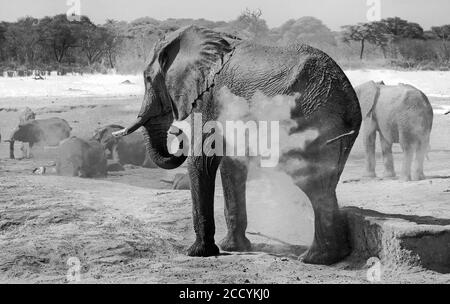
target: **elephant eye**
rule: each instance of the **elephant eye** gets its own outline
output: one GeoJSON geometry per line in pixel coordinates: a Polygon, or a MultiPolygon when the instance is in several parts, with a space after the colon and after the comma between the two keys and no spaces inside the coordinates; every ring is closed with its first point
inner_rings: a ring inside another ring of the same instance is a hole
{"type": "Polygon", "coordinates": [[[151,82],[151,77],[150,76],[146,76],[146,80],[147,82],[151,82]]]}

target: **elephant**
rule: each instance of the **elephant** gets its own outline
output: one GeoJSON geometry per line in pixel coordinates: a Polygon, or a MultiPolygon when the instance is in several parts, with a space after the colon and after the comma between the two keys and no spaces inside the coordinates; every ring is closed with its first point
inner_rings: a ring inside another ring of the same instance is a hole
{"type": "Polygon", "coordinates": [[[128,164],[150,168],[156,168],[157,166],[153,163],[148,154],[146,148],[143,134],[140,131],[129,136],[121,138],[117,138],[112,135],[113,132],[123,129],[124,127],[112,124],[96,129],[92,138],[102,144],[107,152],[107,155],[122,165],[128,164]]]}
{"type": "Polygon", "coordinates": [[[105,151],[102,145],[98,141],[80,139],[80,138],[73,136],[62,141],[59,147],[58,156],[56,163],[56,173],[63,176],[92,177],[105,177],[107,174],[107,161],[105,151]]]}
{"type": "Polygon", "coordinates": [[[433,109],[425,94],[410,84],[399,84],[394,86],[381,84],[370,81],[360,85],[355,88],[361,107],[363,119],[363,136],[366,155],[366,177],[376,177],[375,166],[375,148],[377,131],[379,133],[384,165],[383,178],[392,178],[396,176],[393,160],[392,147],[393,143],[400,143],[403,151],[403,159],[401,173],[401,180],[421,180],[425,178],[423,171],[423,163],[428,149],[433,121],[433,109]]]}
{"type": "MultiPolygon", "coordinates": [[[[286,48],[260,45],[226,34],[195,26],[188,26],[180,29],[161,39],[155,46],[148,65],[144,72],[145,93],[140,111],[135,121],[126,128],[113,134],[118,137],[127,136],[143,126],[148,152],[155,164],[164,169],[175,169],[187,161],[193,205],[193,220],[196,239],[186,252],[190,256],[212,256],[220,254],[219,248],[215,243],[214,200],[215,178],[219,167],[224,192],[227,235],[219,244],[223,251],[249,251],[252,247],[245,233],[247,226],[246,201],[246,182],[248,171],[248,162],[229,156],[189,153],[170,153],[166,143],[169,130],[174,120],[182,121],[189,117],[192,125],[196,113],[202,116],[202,124],[219,119],[221,106],[219,97],[223,89],[228,89],[231,93],[248,101],[258,92],[270,97],[289,96],[296,100],[289,115],[298,124],[289,132],[299,133],[310,128],[318,129],[319,136],[305,148],[293,149],[280,157],[280,167],[287,166],[289,159],[305,163],[305,168],[288,170],[295,182],[309,197],[315,212],[315,234],[313,243],[302,258],[305,263],[332,264],[346,257],[350,252],[345,221],[338,207],[335,189],[361,125],[361,112],[357,97],[349,80],[339,66],[327,55],[318,49],[305,45],[290,46],[286,48]]],[[[209,134],[203,133],[201,140],[205,140],[209,134]]]]}
{"type": "Polygon", "coordinates": [[[42,119],[34,119],[25,121],[19,124],[19,125],[13,132],[8,142],[10,143],[10,158],[14,160],[14,142],[18,141],[29,144],[30,149],[35,145],[58,146],[61,141],[69,137],[72,129],[65,119],[56,118],[42,119]]]}

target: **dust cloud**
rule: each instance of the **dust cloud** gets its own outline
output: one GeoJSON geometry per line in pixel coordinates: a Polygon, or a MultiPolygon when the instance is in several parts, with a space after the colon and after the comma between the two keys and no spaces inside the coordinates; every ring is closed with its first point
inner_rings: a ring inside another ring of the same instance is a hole
{"type": "MultiPolygon", "coordinates": [[[[271,167],[261,167],[261,158],[264,158],[268,151],[260,151],[260,156],[250,158],[249,167],[249,175],[247,187],[248,231],[264,235],[270,239],[274,239],[294,245],[311,245],[314,234],[314,214],[310,201],[306,195],[294,182],[291,176],[279,166],[271,167]]],[[[260,92],[256,92],[250,101],[231,93],[227,88],[223,88],[220,93],[219,98],[221,109],[219,121],[223,122],[231,120],[279,122],[279,132],[258,132],[259,136],[258,141],[274,145],[278,150],[278,154],[282,154],[293,149],[303,150],[318,137],[319,133],[317,129],[308,129],[300,133],[290,134],[290,131],[298,125],[291,117],[291,111],[294,106],[297,95],[288,96],[278,95],[270,98],[260,92]]],[[[289,159],[287,168],[294,171],[306,167],[307,163],[300,159],[289,159]]],[[[269,152],[273,152],[275,147],[270,147],[269,152]]],[[[238,158],[246,161],[245,158],[238,158]]]]}

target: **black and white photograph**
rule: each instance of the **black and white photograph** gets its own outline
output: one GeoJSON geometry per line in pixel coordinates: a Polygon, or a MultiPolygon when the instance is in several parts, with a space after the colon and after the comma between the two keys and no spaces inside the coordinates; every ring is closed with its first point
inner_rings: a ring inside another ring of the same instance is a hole
{"type": "Polygon", "coordinates": [[[305,284],[450,284],[450,1],[444,0],[83,0],[0,0],[0,284],[126,284],[171,285],[169,296],[178,303],[196,302],[231,303],[238,300],[276,303],[276,287],[287,284],[294,291],[305,284]]]}

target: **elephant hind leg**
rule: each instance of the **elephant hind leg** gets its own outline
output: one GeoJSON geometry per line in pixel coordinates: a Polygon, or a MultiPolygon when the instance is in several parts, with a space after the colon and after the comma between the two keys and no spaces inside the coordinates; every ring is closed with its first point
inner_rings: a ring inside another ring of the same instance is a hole
{"type": "Polygon", "coordinates": [[[384,170],[383,177],[386,178],[391,178],[396,176],[394,166],[392,150],[392,143],[387,140],[383,135],[380,135],[380,140],[381,146],[384,165],[384,170]]]}
{"type": "Polygon", "coordinates": [[[251,250],[251,242],[246,238],[245,233],[247,226],[246,199],[246,183],[248,171],[246,162],[235,159],[224,157],[221,163],[220,170],[224,194],[225,204],[225,208],[224,212],[228,231],[226,236],[219,244],[222,250],[229,251],[247,251],[251,250]]]}
{"type": "Polygon", "coordinates": [[[376,177],[375,167],[376,163],[375,153],[376,147],[376,124],[374,120],[370,117],[369,117],[364,120],[363,131],[363,136],[366,158],[366,167],[364,176],[372,178],[372,177],[376,177]]]}
{"type": "Polygon", "coordinates": [[[310,200],[314,211],[315,219],[315,227],[314,240],[312,245],[303,257],[305,263],[329,265],[339,261],[345,257],[350,253],[350,248],[347,236],[347,229],[346,222],[343,216],[339,211],[335,189],[345,164],[354,141],[355,137],[343,139],[329,146],[324,147],[304,153],[300,157],[302,160],[303,167],[295,170],[287,168],[288,173],[290,173],[299,188],[303,190],[310,200]]]}
{"type": "Polygon", "coordinates": [[[425,176],[423,170],[423,165],[426,153],[427,153],[428,148],[429,144],[429,140],[425,140],[421,140],[417,145],[414,158],[411,176],[411,180],[416,181],[425,179],[425,176]]]}
{"type": "Polygon", "coordinates": [[[411,179],[411,167],[414,154],[415,148],[416,145],[414,141],[410,140],[410,136],[406,136],[401,134],[400,137],[400,142],[403,152],[403,159],[402,164],[401,179],[405,181],[410,181],[411,179]]]}

